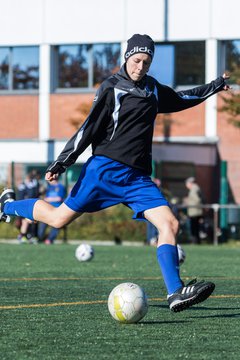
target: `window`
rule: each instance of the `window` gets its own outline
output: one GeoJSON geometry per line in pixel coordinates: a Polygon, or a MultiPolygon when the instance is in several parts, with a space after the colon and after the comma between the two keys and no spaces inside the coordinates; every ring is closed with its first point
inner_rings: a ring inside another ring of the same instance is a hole
{"type": "Polygon", "coordinates": [[[59,50],[58,54],[59,58],[59,76],[58,87],[63,88],[72,88],[87,87],[88,83],[88,52],[87,45],[81,45],[77,46],[71,45],[69,46],[59,46],[59,50]]]}
{"type": "Polygon", "coordinates": [[[155,53],[149,74],[155,77],[160,82],[172,87],[190,85],[199,85],[205,82],[205,41],[196,41],[194,42],[184,42],[157,44],[155,48],[155,53]]]}
{"type": "Polygon", "coordinates": [[[227,41],[223,42],[222,51],[224,64],[223,65],[223,71],[227,71],[231,73],[231,78],[228,80],[232,83],[236,83],[236,81],[239,81],[240,67],[240,40],[229,40],[231,41],[227,41]]]}
{"type": "Polygon", "coordinates": [[[174,82],[174,78],[175,58],[175,50],[174,45],[156,45],[155,47],[155,51],[152,63],[150,68],[149,75],[151,75],[155,77],[159,82],[169,86],[173,86],[174,82]]]}
{"type": "Polygon", "coordinates": [[[117,72],[120,67],[120,44],[98,44],[93,46],[93,86],[95,87],[101,83],[101,82],[112,74],[117,72]]]}
{"type": "Polygon", "coordinates": [[[191,42],[187,43],[181,42],[175,46],[176,52],[176,85],[199,85],[205,83],[205,42],[191,42]]]}
{"type": "Polygon", "coordinates": [[[9,53],[8,48],[0,48],[0,90],[4,90],[8,89],[9,83],[9,53]]]}
{"type": "Polygon", "coordinates": [[[120,44],[95,44],[91,45],[85,44],[83,45],[64,45],[57,47],[58,68],[57,81],[57,87],[62,89],[83,88],[92,88],[96,87],[105,79],[113,73],[117,72],[120,67],[120,53],[121,51],[120,44]]]}
{"type": "Polygon", "coordinates": [[[0,47],[0,90],[10,91],[15,90],[29,90],[38,89],[39,85],[39,51],[38,47],[0,47]]]}
{"type": "Polygon", "coordinates": [[[24,90],[34,89],[38,89],[39,85],[39,55],[37,47],[16,47],[12,49],[12,60],[13,82],[13,89],[24,90]]]}

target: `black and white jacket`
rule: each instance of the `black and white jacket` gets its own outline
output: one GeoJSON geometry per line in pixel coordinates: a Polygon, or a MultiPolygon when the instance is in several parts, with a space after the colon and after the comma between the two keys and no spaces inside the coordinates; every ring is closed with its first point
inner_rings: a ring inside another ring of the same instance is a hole
{"type": "Polygon", "coordinates": [[[125,164],[129,166],[142,171],[147,174],[151,174],[152,157],[151,157],[154,123],[157,113],[166,113],[177,112],[198,105],[212,95],[222,90],[225,84],[223,77],[220,77],[208,84],[197,87],[189,90],[177,92],[167,86],[161,84],[151,76],[145,75],[140,82],[134,82],[129,78],[123,65],[119,72],[111,76],[101,84],[97,92],[90,114],[81,127],[67,143],[55,162],[50,165],[47,170],[53,173],[62,173],[79,158],[78,157],[91,143],[93,155],[102,155],[125,164]]]}

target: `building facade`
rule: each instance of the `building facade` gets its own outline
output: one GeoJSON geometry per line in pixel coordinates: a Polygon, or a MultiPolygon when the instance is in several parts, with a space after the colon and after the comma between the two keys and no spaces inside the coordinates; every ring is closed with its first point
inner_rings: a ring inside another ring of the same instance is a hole
{"type": "MultiPolygon", "coordinates": [[[[238,16],[240,5],[239,0],[228,0],[227,8],[231,10],[231,21],[226,17],[226,0],[150,0],[146,3],[142,0],[101,0],[67,0],[13,0],[1,1],[0,24],[0,182],[4,183],[12,170],[12,164],[34,166],[45,166],[55,158],[75,131],[78,122],[93,99],[98,85],[105,77],[118,70],[122,62],[127,39],[135,33],[148,33],[156,43],[155,57],[150,71],[160,82],[179,90],[203,84],[212,80],[227,70],[231,72],[236,65],[240,65],[240,30],[238,24],[238,16]]],[[[222,103],[222,94],[211,98],[197,107],[175,114],[169,114],[157,117],[154,136],[153,155],[156,175],[160,177],[167,188],[178,196],[183,195],[184,179],[189,176],[195,176],[204,190],[207,202],[219,202],[221,161],[227,161],[227,176],[231,200],[240,203],[240,130],[228,122],[227,114],[219,111],[222,103]]],[[[90,147],[78,159],[79,164],[84,163],[91,153],[90,147]]],[[[19,173],[16,165],[15,174],[19,173]]]]}

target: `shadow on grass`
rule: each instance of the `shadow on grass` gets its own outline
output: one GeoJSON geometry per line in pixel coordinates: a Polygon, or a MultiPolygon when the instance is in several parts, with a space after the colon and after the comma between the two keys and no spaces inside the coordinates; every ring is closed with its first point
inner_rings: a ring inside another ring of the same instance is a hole
{"type": "MultiPolygon", "coordinates": [[[[203,315],[201,316],[195,316],[191,318],[238,318],[240,317],[240,313],[232,314],[234,313],[228,314],[224,313],[224,314],[206,315],[208,316],[203,315]]],[[[210,308],[205,310],[213,311],[215,310],[220,311],[233,310],[235,309],[228,309],[230,308],[223,309],[225,308],[221,309],[214,309],[210,308]]],[[[236,309],[234,310],[240,310],[238,309],[240,308],[236,309]]],[[[203,308],[200,309],[203,310],[203,308]]]]}
{"type": "MultiPolygon", "coordinates": [[[[233,308],[226,307],[218,308],[202,306],[201,307],[197,306],[194,306],[184,310],[183,312],[186,314],[186,312],[204,311],[218,311],[218,312],[222,311],[237,310],[239,311],[239,308],[233,308]]],[[[225,314],[217,314],[213,315],[211,314],[205,315],[193,316],[189,317],[192,319],[201,318],[238,318],[240,317],[240,313],[233,314],[229,314],[223,313],[225,314]]],[[[162,309],[168,309],[168,306],[166,305],[149,305],[149,307],[154,307],[162,309]]],[[[176,323],[171,321],[167,322],[163,321],[158,323],[176,323]]],[[[179,321],[175,321],[178,323],[179,323],[179,321]]],[[[152,323],[156,323],[154,322],[149,322],[152,323]]],[[[184,321],[182,322],[186,322],[188,321],[184,321]]]]}
{"type": "MultiPolygon", "coordinates": [[[[194,306],[196,307],[191,307],[184,310],[185,311],[178,312],[180,313],[193,310],[211,310],[210,308],[200,307],[202,308],[198,307],[194,306]]],[[[156,304],[152,305],[149,305],[149,307],[155,307],[161,309],[168,309],[170,312],[169,306],[167,305],[161,305],[156,304]]],[[[219,308],[217,309],[218,311],[219,309],[219,308]]],[[[216,309],[212,309],[215,310],[216,310],[216,309]]]]}
{"type": "Polygon", "coordinates": [[[167,321],[161,320],[163,321],[142,321],[138,324],[148,325],[152,325],[161,324],[161,325],[166,324],[164,325],[173,324],[179,324],[180,322],[183,323],[187,323],[192,322],[191,320],[187,320],[186,322],[186,320],[180,321],[179,320],[173,321],[167,321]]]}
{"type": "Polygon", "coordinates": [[[155,307],[165,309],[163,308],[168,309],[169,309],[169,306],[168,305],[164,305],[152,304],[150,305],[149,303],[149,307],[155,307]]]}

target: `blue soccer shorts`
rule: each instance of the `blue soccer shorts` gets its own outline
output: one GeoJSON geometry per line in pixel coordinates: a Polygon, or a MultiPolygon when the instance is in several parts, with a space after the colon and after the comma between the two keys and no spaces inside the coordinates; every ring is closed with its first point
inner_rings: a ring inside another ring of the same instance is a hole
{"type": "Polygon", "coordinates": [[[134,211],[133,219],[145,220],[143,213],[148,209],[164,205],[170,206],[157,186],[153,182],[150,177],[139,171],[123,164],[113,160],[104,156],[92,156],[83,167],[81,173],[77,182],[64,202],[73,211],[82,213],[87,212],[89,213],[98,211],[120,203],[124,204],[134,211]]]}

